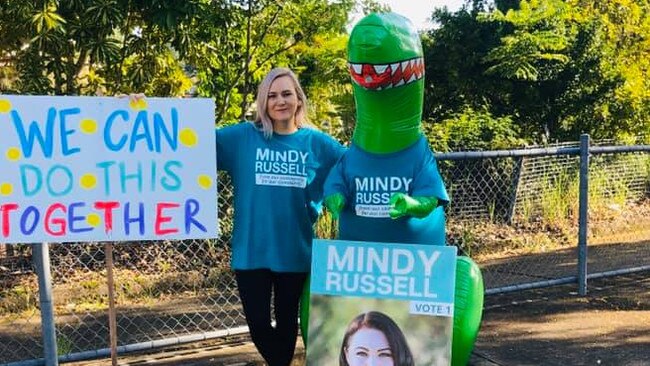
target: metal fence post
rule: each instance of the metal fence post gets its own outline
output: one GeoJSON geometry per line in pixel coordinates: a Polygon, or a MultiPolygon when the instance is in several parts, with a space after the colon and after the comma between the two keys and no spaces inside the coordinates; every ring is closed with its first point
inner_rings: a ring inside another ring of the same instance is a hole
{"type": "Polygon", "coordinates": [[[40,306],[42,334],[44,349],[45,366],[54,366],[58,365],[57,347],[52,295],[52,287],[49,250],[49,243],[33,244],[34,258],[38,277],[39,289],[39,302],[40,306]]]}
{"type": "Polygon", "coordinates": [[[512,182],[513,190],[511,198],[509,203],[509,207],[506,219],[508,224],[512,225],[515,213],[517,198],[519,193],[519,189],[521,181],[521,174],[523,170],[524,164],[526,157],[519,157],[515,166],[515,169],[513,173],[513,184],[512,182]]]}
{"type": "Polygon", "coordinates": [[[578,281],[579,293],[582,297],[587,294],[587,245],[588,219],[589,171],[589,156],[590,138],[588,134],[582,134],[580,137],[580,170],[579,193],[579,220],[578,243],[578,281]]]}

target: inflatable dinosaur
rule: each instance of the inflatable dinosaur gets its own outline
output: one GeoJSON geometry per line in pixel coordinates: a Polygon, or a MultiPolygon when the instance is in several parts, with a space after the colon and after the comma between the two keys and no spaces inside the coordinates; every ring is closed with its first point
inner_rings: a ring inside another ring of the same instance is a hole
{"type": "MultiPolygon", "coordinates": [[[[444,207],[449,200],[433,154],[420,128],[424,91],[424,61],[420,37],[409,20],[395,13],[369,14],[359,21],[352,30],[348,45],[348,59],[356,106],[356,124],[351,145],[330,173],[325,186],[325,205],[339,224],[339,239],[345,240],[446,245],[444,207]]],[[[480,269],[470,258],[460,256],[456,268],[455,300],[452,347],[452,366],[467,365],[480,326],[483,304],[483,284],[480,269]]]]}

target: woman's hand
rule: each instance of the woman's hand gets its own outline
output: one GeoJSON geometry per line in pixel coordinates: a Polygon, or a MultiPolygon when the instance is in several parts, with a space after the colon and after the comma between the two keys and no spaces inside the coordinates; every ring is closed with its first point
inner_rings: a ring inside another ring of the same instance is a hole
{"type": "Polygon", "coordinates": [[[124,98],[128,97],[131,103],[132,102],[136,102],[136,103],[140,100],[142,100],[146,98],[146,95],[143,93],[132,93],[130,94],[117,94],[116,97],[119,98],[124,98]]]}
{"type": "Polygon", "coordinates": [[[143,93],[132,93],[130,94],[119,94],[115,96],[118,98],[124,98],[128,97],[129,99],[129,105],[134,109],[145,109],[146,107],[146,95],[143,93]]]}

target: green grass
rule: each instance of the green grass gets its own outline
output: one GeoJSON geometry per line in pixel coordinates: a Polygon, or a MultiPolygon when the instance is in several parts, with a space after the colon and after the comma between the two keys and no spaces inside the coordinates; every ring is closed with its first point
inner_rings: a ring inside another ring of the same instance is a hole
{"type": "Polygon", "coordinates": [[[34,284],[31,285],[26,283],[25,284],[21,284],[0,292],[0,315],[14,314],[32,310],[36,308],[38,299],[37,298],[37,288],[35,291],[34,284]]]}
{"type": "Polygon", "coordinates": [[[74,344],[73,343],[68,337],[64,335],[58,334],[57,337],[57,354],[60,356],[70,354],[72,353],[74,344]]]}
{"type": "Polygon", "coordinates": [[[542,187],[541,192],[541,211],[543,221],[553,225],[558,225],[563,224],[573,218],[577,217],[579,177],[568,174],[565,170],[552,178],[547,177],[546,182],[542,187]]]}

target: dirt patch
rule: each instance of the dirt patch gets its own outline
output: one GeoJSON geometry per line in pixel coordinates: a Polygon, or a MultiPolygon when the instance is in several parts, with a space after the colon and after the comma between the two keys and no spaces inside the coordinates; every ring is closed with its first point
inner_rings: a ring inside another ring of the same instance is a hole
{"type": "MultiPolygon", "coordinates": [[[[448,241],[479,262],[522,255],[544,253],[570,248],[576,248],[578,240],[578,216],[560,220],[550,221],[544,220],[540,217],[529,218],[525,220],[517,219],[510,225],[496,222],[482,221],[473,222],[449,220],[447,225],[448,241]]],[[[614,204],[604,205],[590,210],[588,226],[588,240],[589,246],[650,240],[650,201],[646,200],[635,204],[628,204],[624,208],[614,204]]]]}

